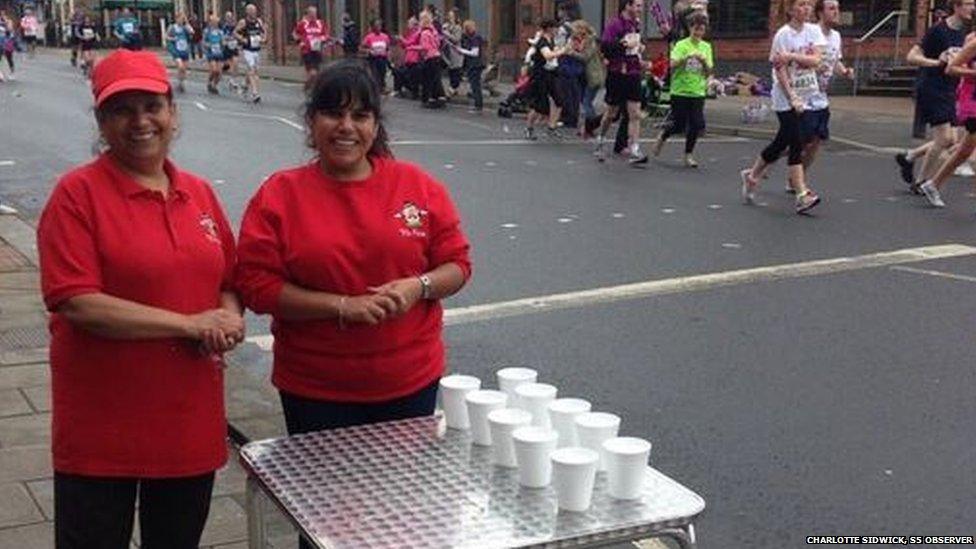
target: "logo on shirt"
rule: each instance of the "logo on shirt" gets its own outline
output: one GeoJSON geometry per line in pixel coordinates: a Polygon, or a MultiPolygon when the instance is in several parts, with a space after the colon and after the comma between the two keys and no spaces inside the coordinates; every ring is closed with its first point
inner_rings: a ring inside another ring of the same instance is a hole
{"type": "Polygon", "coordinates": [[[393,216],[402,222],[404,226],[400,228],[401,235],[407,237],[425,237],[427,232],[420,230],[423,226],[424,222],[424,218],[428,216],[428,211],[421,208],[412,202],[408,201],[403,204],[400,211],[393,216]]]}
{"type": "Polygon", "coordinates": [[[202,213],[199,220],[200,227],[206,238],[212,242],[217,244],[221,244],[221,241],[219,237],[217,224],[213,218],[209,213],[202,213]]]}

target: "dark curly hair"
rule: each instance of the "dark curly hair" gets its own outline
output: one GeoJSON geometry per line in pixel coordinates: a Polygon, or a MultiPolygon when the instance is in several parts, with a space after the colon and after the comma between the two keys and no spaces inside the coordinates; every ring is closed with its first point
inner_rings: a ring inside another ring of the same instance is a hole
{"type": "Polygon", "coordinates": [[[372,146],[367,153],[367,157],[392,157],[387,133],[383,123],[382,108],[382,95],[373,75],[367,66],[361,61],[353,59],[345,59],[330,63],[317,75],[307,94],[303,112],[308,136],[307,143],[311,148],[315,148],[311,130],[315,115],[320,112],[339,112],[354,108],[367,110],[373,114],[377,124],[376,136],[372,146]]]}

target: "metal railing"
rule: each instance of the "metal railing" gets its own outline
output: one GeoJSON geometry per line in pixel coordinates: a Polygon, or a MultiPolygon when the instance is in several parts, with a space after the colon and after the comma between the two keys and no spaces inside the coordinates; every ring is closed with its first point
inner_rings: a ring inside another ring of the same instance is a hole
{"type": "Polygon", "coordinates": [[[899,52],[901,28],[902,28],[902,17],[906,17],[909,15],[908,11],[902,10],[894,10],[888,14],[862,36],[854,40],[856,50],[854,67],[855,71],[855,75],[853,83],[853,95],[857,95],[862,68],[861,63],[861,45],[865,42],[873,37],[873,35],[893,19],[897,19],[895,30],[895,39],[894,50],[892,56],[892,64],[897,63],[899,52]]]}

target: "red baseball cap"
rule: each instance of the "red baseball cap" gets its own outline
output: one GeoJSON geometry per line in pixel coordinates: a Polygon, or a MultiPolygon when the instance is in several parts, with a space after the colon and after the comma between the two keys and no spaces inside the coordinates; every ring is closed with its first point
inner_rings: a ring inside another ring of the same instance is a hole
{"type": "Polygon", "coordinates": [[[156,54],[148,51],[133,51],[118,49],[97,63],[92,72],[91,82],[96,107],[101,105],[106,99],[120,92],[136,90],[161,94],[168,93],[171,89],[166,69],[156,54]]]}

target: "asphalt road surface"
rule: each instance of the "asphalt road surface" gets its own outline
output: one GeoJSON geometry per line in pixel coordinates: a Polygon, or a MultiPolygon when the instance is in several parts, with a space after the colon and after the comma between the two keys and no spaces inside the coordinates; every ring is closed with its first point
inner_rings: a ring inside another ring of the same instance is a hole
{"type": "MultiPolygon", "coordinates": [[[[520,141],[521,122],[467,114],[463,108],[431,113],[401,99],[387,101],[387,120],[398,156],[419,163],[445,181],[458,205],[474,249],[475,277],[463,293],[448,302],[450,369],[489,379],[498,364],[531,364],[565,396],[581,396],[624,417],[622,433],[651,439],[653,465],[700,493],[709,504],[697,527],[704,548],[775,548],[803,546],[809,535],[971,535],[976,519],[976,446],[973,442],[974,394],[973,292],[976,288],[976,196],[966,180],[954,181],[945,195],[950,207],[938,212],[905,193],[889,156],[859,151],[829,151],[814,169],[810,180],[826,201],[811,217],[796,217],[783,190],[784,168],[774,170],[755,207],[742,206],[738,196],[738,174],[764,143],[712,135],[699,144],[700,170],[679,167],[680,141],[669,145],[660,161],[641,171],[617,161],[597,165],[587,144],[520,141]]],[[[251,106],[234,97],[206,95],[199,72],[178,100],[183,123],[172,156],[180,165],[212,180],[234,224],[262,178],[278,169],[309,160],[300,118],[300,87],[266,83],[262,105],[251,106]]],[[[17,82],[0,85],[0,197],[35,219],[58,173],[89,158],[96,134],[88,88],[64,59],[43,55],[21,67],[17,82]]],[[[266,321],[254,319],[251,335],[267,333],[266,321]]]]}

